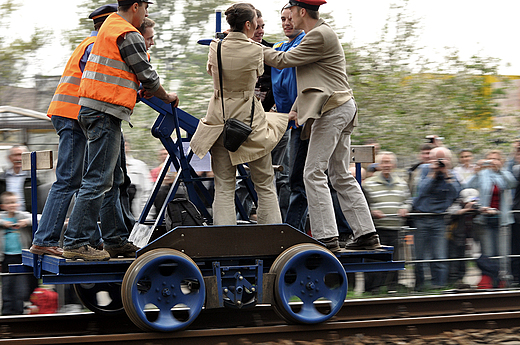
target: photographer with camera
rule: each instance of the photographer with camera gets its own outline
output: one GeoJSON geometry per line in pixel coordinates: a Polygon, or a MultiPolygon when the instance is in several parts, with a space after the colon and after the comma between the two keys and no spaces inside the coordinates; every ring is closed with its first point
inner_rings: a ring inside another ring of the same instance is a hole
{"type": "Polygon", "coordinates": [[[508,190],[516,187],[517,181],[512,173],[503,168],[504,160],[503,153],[499,150],[491,150],[486,155],[484,160],[479,160],[475,169],[475,174],[467,183],[467,188],[474,188],[478,190],[480,194],[480,198],[483,209],[481,214],[474,220],[483,226],[483,237],[481,242],[482,250],[482,254],[489,256],[503,255],[507,254],[509,246],[509,227],[514,221],[513,216],[510,211],[512,206],[512,194],[508,190]]]}
{"type": "MultiPolygon", "coordinates": [[[[413,206],[416,211],[429,214],[417,218],[416,223],[417,230],[414,236],[416,259],[421,260],[429,259],[440,260],[447,260],[446,225],[444,217],[445,212],[457,198],[461,188],[459,183],[451,171],[451,151],[444,147],[436,147],[430,151],[430,163],[422,169],[422,178],[418,186],[413,206]]],[[[434,262],[429,264],[432,278],[431,283],[431,288],[440,288],[446,286],[447,274],[447,262],[434,262]]],[[[424,269],[424,263],[418,263],[415,268],[416,280],[416,290],[420,291],[425,288],[424,269]]]]}

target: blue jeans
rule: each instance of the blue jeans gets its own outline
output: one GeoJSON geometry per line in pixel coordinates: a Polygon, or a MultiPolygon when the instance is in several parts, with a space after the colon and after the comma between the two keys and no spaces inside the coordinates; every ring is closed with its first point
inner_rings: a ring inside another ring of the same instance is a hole
{"type": "Polygon", "coordinates": [[[290,130],[289,149],[289,179],[290,193],[289,204],[284,222],[302,231],[305,231],[305,226],[308,208],[307,200],[303,178],[303,174],[309,141],[300,139],[302,127],[298,127],[298,128],[290,130]]]}
{"type": "Polygon", "coordinates": [[[55,246],[59,246],[60,237],[70,203],[73,196],[79,189],[81,184],[84,165],[85,150],[87,141],[84,133],[77,120],[72,119],[59,116],[52,116],[51,121],[59,137],[58,158],[56,169],[56,179],[51,188],[48,195],[37,230],[34,235],[33,244],[46,247],[55,246]]]}
{"type": "Polygon", "coordinates": [[[498,215],[492,215],[488,216],[484,216],[486,224],[485,232],[484,233],[485,237],[482,246],[482,253],[489,257],[501,255],[500,246],[500,223],[498,215]]]}
{"type": "Polygon", "coordinates": [[[78,120],[84,131],[88,140],[87,149],[87,160],[88,164],[77,197],[64,238],[64,249],[74,249],[91,243],[92,239],[96,237],[98,215],[101,221],[101,231],[105,249],[122,246],[126,243],[129,234],[124,222],[119,197],[119,186],[123,183],[124,178],[121,166],[121,120],[108,114],[85,107],[81,107],[78,120]]]}
{"type": "MultiPolygon", "coordinates": [[[[416,233],[414,237],[416,260],[434,259],[435,260],[443,260],[447,259],[447,249],[446,226],[443,216],[426,216],[418,219],[416,223],[417,227],[416,233]]],[[[448,269],[447,262],[434,262],[429,264],[432,278],[431,284],[437,286],[441,287],[446,285],[448,269]]],[[[421,289],[424,285],[424,267],[425,263],[417,263],[415,267],[416,283],[416,289],[421,289]]]]}
{"type": "Polygon", "coordinates": [[[290,133],[288,129],[284,134],[279,142],[271,152],[273,165],[279,165],[283,166],[284,171],[280,172],[280,171],[275,172],[275,181],[276,187],[279,203],[280,210],[282,215],[282,219],[285,219],[286,216],[290,198],[289,177],[289,150],[288,144],[290,133]]]}

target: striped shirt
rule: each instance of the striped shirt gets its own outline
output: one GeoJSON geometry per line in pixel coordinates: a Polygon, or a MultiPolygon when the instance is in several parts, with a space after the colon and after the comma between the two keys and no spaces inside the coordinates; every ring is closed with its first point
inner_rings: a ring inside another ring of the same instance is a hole
{"type": "MultiPolygon", "coordinates": [[[[400,209],[404,209],[411,210],[411,206],[412,200],[407,183],[395,174],[391,174],[388,182],[379,171],[375,175],[365,180],[363,184],[363,188],[371,211],[378,210],[387,215],[396,215],[400,209]]],[[[404,224],[405,218],[394,216],[374,219],[374,224],[376,228],[394,229],[397,230],[404,224]]]]}

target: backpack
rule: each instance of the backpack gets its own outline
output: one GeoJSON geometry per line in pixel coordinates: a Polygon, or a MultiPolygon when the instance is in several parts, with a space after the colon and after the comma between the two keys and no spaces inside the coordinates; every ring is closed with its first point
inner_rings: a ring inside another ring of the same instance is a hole
{"type": "Polygon", "coordinates": [[[30,296],[30,300],[33,304],[30,308],[30,314],[52,314],[57,312],[58,308],[58,294],[57,292],[42,288],[36,288],[30,296]]]}
{"type": "Polygon", "coordinates": [[[185,198],[176,198],[169,202],[166,210],[165,221],[165,225],[167,231],[179,226],[199,226],[206,225],[203,218],[201,214],[196,207],[192,202],[185,198]]]}

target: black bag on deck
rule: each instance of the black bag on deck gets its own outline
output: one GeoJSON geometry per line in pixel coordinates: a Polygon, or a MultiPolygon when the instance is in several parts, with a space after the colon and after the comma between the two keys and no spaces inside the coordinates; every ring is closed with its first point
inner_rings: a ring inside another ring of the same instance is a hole
{"type": "Polygon", "coordinates": [[[201,214],[193,203],[185,198],[174,198],[168,205],[166,210],[165,221],[165,225],[167,231],[179,226],[199,226],[206,225],[203,218],[201,214]]]}

